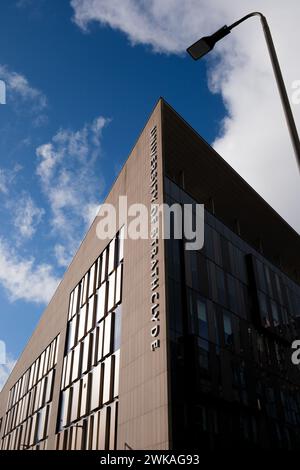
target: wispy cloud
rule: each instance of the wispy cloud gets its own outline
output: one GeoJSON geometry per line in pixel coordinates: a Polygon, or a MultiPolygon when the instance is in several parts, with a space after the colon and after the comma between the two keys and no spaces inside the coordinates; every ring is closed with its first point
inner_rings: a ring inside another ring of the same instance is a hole
{"type": "MultiPolygon", "coordinates": [[[[251,19],[218,44],[208,62],[209,83],[212,92],[221,94],[227,111],[227,116],[220,126],[220,133],[214,144],[217,151],[285,218],[300,232],[300,221],[299,208],[300,192],[299,177],[282,110],[260,24],[258,19],[251,19]]],[[[251,11],[260,10],[267,16],[272,30],[288,89],[292,94],[291,83],[299,78],[298,51],[300,36],[298,21],[300,14],[300,1],[290,0],[288,8],[279,0],[245,0],[241,3],[234,0],[219,0],[215,2],[208,0],[154,0],[150,1],[130,0],[70,0],[74,11],[74,20],[80,28],[87,30],[92,21],[122,31],[132,44],[146,44],[154,52],[184,54],[185,48],[203,35],[210,34],[226,23],[230,24],[237,19],[251,11]]],[[[300,105],[293,107],[296,121],[300,127],[300,105]]]]}
{"type": "Polygon", "coordinates": [[[103,129],[110,120],[103,117],[98,117],[92,122],[84,125],[82,129],[75,131],[62,129],[55,135],[51,141],[39,147],[36,152],[38,157],[37,174],[39,176],[43,192],[47,198],[52,213],[51,222],[53,234],[60,236],[62,241],[55,246],[55,253],[59,265],[67,266],[87,226],[91,220],[91,214],[96,214],[96,209],[99,204],[104,185],[103,179],[101,175],[96,176],[95,165],[101,153],[101,138],[103,129]]]}
{"type": "Polygon", "coordinates": [[[26,193],[22,193],[17,201],[13,202],[14,225],[17,232],[25,239],[30,239],[34,234],[46,211],[42,208],[38,207],[30,195],[26,193]]]}
{"type": "Polygon", "coordinates": [[[0,282],[6,291],[8,296],[11,301],[22,300],[30,302],[40,303],[44,304],[49,302],[60,280],[53,274],[53,268],[48,264],[39,264],[33,257],[27,258],[21,256],[4,240],[0,238],[0,282]]]}
{"type": "Polygon", "coordinates": [[[7,194],[8,194],[10,186],[15,179],[16,176],[22,168],[22,166],[18,164],[13,167],[13,169],[10,169],[0,168],[0,193],[7,194]]]}
{"type": "Polygon", "coordinates": [[[6,382],[16,363],[16,360],[14,359],[9,355],[7,355],[7,360],[5,364],[0,364],[0,391],[1,391],[6,382]]]}
{"type": "Polygon", "coordinates": [[[38,126],[46,122],[47,118],[45,111],[47,107],[47,98],[41,91],[31,85],[26,77],[21,74],[11,70],[5,65],[0,65],[0,79],[4,81],[7,89],[7,96],[6,100],[8,107],[11,103],[18,112],[30,113],[34,115],[33,125],[38,126]]]}

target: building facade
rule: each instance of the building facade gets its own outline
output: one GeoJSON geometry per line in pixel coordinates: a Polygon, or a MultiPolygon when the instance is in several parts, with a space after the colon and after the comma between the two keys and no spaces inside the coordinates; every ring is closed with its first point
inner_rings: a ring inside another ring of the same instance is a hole
{"type": "Polygon", "coordinates": [[[164,100],[160,99],[105,201],[116,208],[118,225],[110,240],[100,240],[97,235],[97,217],[92,225],[0,395],[0,449],[85,449],[94,450],[131,449],[216,449],[238,446],[248,448],[297,448],[300,443],[300,371],[291,361],[291,343],[299,337],[300,299],[300,236],[254,191],[229,166],[164,100]],[[151,209],[154,204],[205,204],[205,240],[203,249],[192,251],[185,250],[185,240],[172,238],[168,240],[148,238],[135,240],[124,236],[124,220],[119,208],[119,196],[126,196],[128,205],[140,203],[151,209]]]}

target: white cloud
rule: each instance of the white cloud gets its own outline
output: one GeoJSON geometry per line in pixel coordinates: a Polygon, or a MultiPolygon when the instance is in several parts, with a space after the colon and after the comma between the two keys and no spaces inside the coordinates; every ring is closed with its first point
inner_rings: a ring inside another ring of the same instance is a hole
{"type": "Polygon", "coordinates": [[[7,194],[8,190],[7,181],[7,175],[5,171],[6,170],[0,169],[0,192],[7,194]]]}
{"type": "Polygon", "coordinates": [[[31,302],[47,304],[51,298],[60,280],[53,274],[52,267],[47,264],[37,264],[33,257],[27,259],[15,253],[14,249],[7,244],[4,240],[0,238],[0,282],[7,293],[10,301],[22,300],[31,302]]]}
{"type": "Polygon", "coordinates": [[[11,185],[19,171],[21,171],[22,167],[21,165],[15,165],[13,169],[10,169],[0,168],[0,193],[6,194],[7,195],[8,194],[10,185],[11,185]]]}
{"type": "Polygon", "coordinates": [[[73,252],[72,251],[74,250],[68,250],[67,247],[61,244],[56,244],[54,248],[54,253],[57,260],[58,265],[61,267],[67,267],[70,263],[72,259],[73,252]]]}
{"type": "Polygon", "coordinates": [[[101,152],[101,138],[103,129],[109,120],[99,116],[93,122],[84,125],[82,129],[75,131],[62,129],[54,136],[50,142],[38,147],[36,152],[38,157],[37,174],[40,178],[43,190],[49,202],[52,214],[51,223],[54,234],[61,237],[61,242],[55,246],[55,255],[60,266],[67,266],[77,247],[84,231],[90,223],[92,216],[96,211],[104,184],[101,175],[96,175],[95,165],[101,152]]]}
{"type": "Polygon", "coordinates": [[[29,194],[23,193],[17,202],[14,202],[13,206],[14,208],[14,224],[17,230],[24,239],[30,239],[34,234],[38,225],[41,221],[43,216],[45,213],[44,209],[38,207],[33,200],[29,194]]]}
{"type": "Polygon", "coordinates": [[[16,360],[14,359],[9,355],[7,355],[7,360],[5,364],[0,364],[0,391],[1,391],[6,382],[16,363],[16,360]]]}
{"type": "Polygon", "coordinates": [[[36,125],[42,124],[46,119],[46,116],[42,113],[47,106],[47,97],[39,90],[31,86],[27,78],[22,74],[12,71],[5,65],[0,65],[0,77],[6,84],[8,95],[6,101],[8,106],[11,100],[19,110],[22,104],[24,110],[39,114],[35,121],[36,125]]]}
{"type": "MultiPolygon", "coordinates": [[[[208,62],[209,80],[211,90],[221,94],[227,110],[227,116],[221,127],[220,135],[214,144],[217,151],[292,225],[300,232],[300,219],[299,206],[300,194],[299,175],[293,153],[260,24],[258,18],[253,18],[240,26],[217,45],[208,62]]],[[[156,52],[184,54],[186,47],[203,35],[210,34],[226,23],[230,24],[242,16],[252,11],[261,10],[268,18],[289,93],[293,94],[292,83],[300,78],[298,45],[300,41],[300,31],[298,25],[300,13],[300,1],[290,0],[288,6],[279,0],[246,0],[239,2],[232,0],[163,0],[122,0],[70,0],[74,11],[74,20],[82,29],[87,29],[90,23],[95,21],[119,30],[126,34],[132,44],[138,43],[148,45],[156,52]]],[[[292,107],[298,127],[300,122],[300,105],[292,107]]],[[[195,64],[195,82],[196,78],[198,64],[195,64]]]]}

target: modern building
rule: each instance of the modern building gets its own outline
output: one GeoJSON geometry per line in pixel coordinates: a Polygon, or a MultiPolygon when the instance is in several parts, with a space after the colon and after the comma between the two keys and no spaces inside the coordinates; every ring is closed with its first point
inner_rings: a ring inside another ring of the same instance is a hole
{"type": "Polygon", "coordinates": [[[123,239],[124,226],[120,223],[110,241],[97,238],[97,217],[93,223],[0,395],[0,441],[2,449],[212,449],[236,447],[255,448],[295,448],[300,446],[300,371],[291,361],[291,342],[299,337],[300,301],[300,236],[172,109],[164,100],[160,99],[105,201],[117,207],[119,196],[128,196],[128,204],[142,203],[149,207],[154,203],[205,204],[205,244],[200,251],[187,251],[183,240],[123,239]]]}

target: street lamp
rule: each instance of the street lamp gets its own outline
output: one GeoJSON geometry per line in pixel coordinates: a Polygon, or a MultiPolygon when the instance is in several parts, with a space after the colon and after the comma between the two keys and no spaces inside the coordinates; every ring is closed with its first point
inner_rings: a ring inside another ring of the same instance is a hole
{"type": "Polygon", "coordinates": [[[277,84],[281,99],[289,131],[297,161],[299,170],[300,172],[300,143],[298,134],[287,93],[273,41],[269,27],[265,16],[259,12],[254,12],[247,15],[234,23],[230,26],[224,26],[216,32],[210,36],[203,37],[188,48],[187,51],[194,60],[198,60],[212,50],[217,42],[229,34],[231,30],[249,18],[254,16],[258,16],[260,17],[272,64],[273,69],[277,84]]]}

